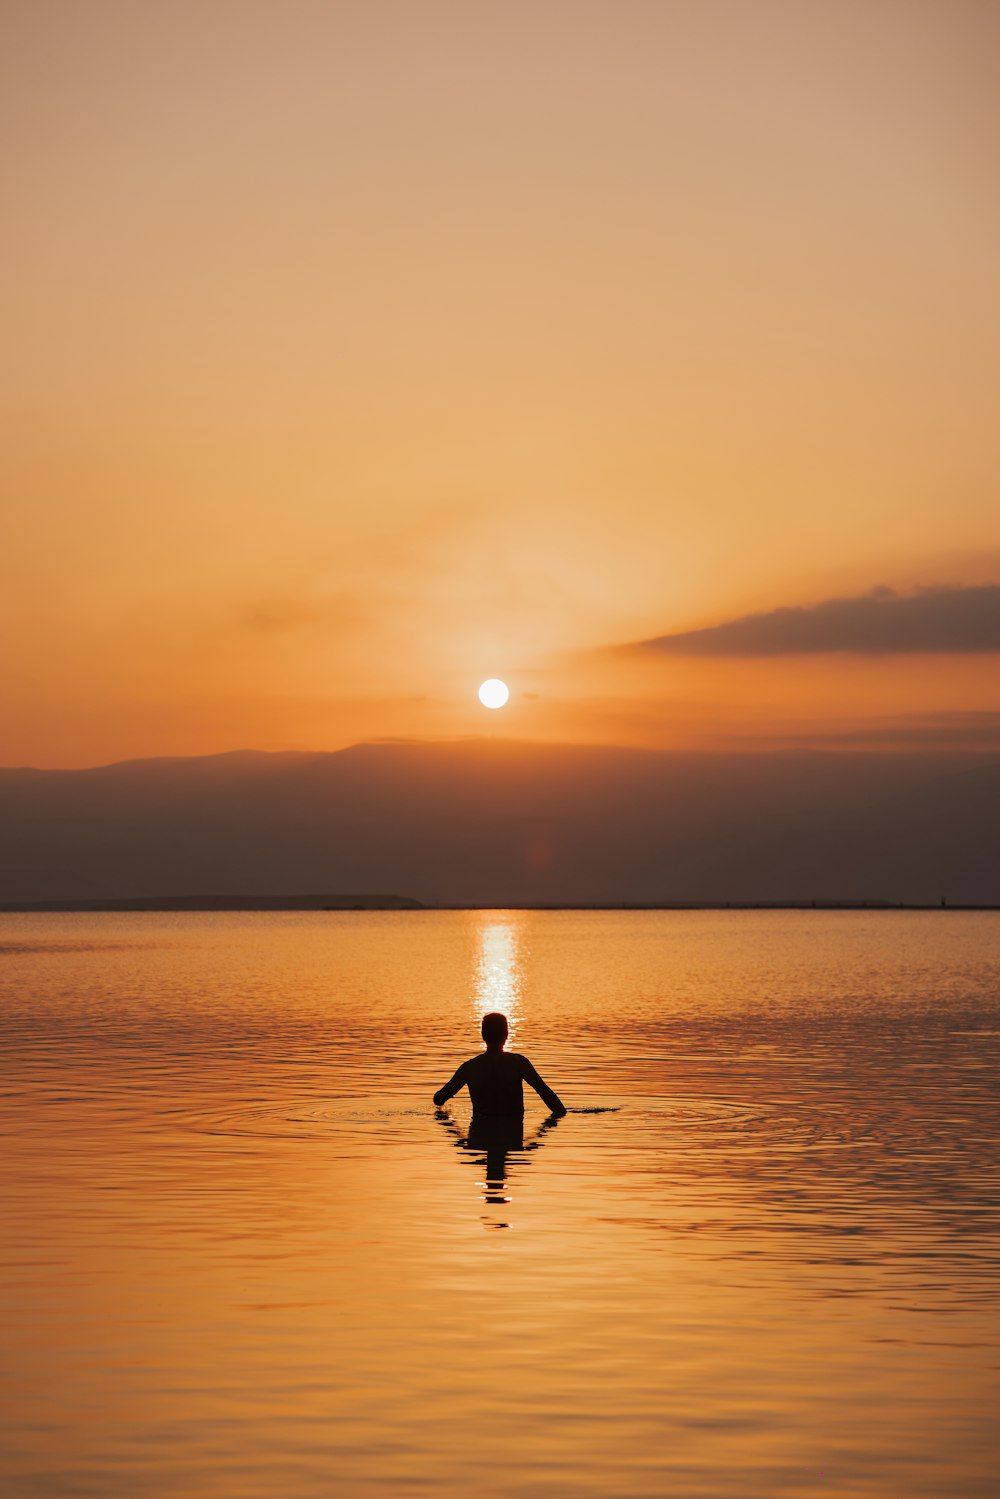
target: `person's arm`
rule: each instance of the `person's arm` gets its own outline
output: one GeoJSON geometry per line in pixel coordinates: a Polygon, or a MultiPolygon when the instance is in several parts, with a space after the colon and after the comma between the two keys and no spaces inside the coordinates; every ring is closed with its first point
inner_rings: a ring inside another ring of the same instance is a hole
{"type": "Polygon", "coordinates": [[[456,1071],[448,1083],[433,1095],[433,1102],[438,1107],[442,1106],[465,1086],[465,1062],[456,1071]]]}
{"type": "Polygon", "coordinates": [[[544,1081],[527,1058],[521,1057],[523,1079],[531,1085],[549,1108],[553,1114],[561,1117],[566,1114],[567,1110],[558,1096],[544,1081]]]}

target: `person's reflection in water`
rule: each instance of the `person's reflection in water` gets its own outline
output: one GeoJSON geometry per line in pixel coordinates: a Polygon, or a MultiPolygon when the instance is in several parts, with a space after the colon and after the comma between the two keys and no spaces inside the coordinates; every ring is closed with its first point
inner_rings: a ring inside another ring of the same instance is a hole
{"type": "Polygon", "coordinates": [[[503,1051],[509,1033],[506,1016],[494,1012],[483,1017],[481,1032],[487,1050],[461,1064],[449,1082],[433,1096],[440,1121],[457,1137],[459,1148],[486,1155],[485,1201],[492,1204],[506,1204],[507,1153],[537,1148],[544,1134],[567,1112],[557,1094],[548,1086],[525,1056],[503,1051]],[[526,1143],[523,1132],[523,1080],[531,1084],[552,1112],[526,1143]],[[466,1085],[471,1097],[473,1112],[468,1134],[464,1136],[443,1106],[466,1085]]]}
{"type": "MultiPolygon", "coordinates": [[[[455,1147],[465,1155],[469,1165],[485,1167],[485,1178],[482,1184],[484,1202],[494,1207],[507,1205],[511,1199],[506,1195],[510,1171],[507,1154],[524,1155],[539,1148],[546,1133],[556,1127],[561,1116],[550,1115],[525,1139],[522,1120],[497,1117],[473,1118],[467,1133],[445,1107],[439,1107],[436,1114],[438,1120],[454,1139],[455,1147]]],[[[489,1228],[508,1228],[510,1222],[483,1218],[489,1228]]]]}

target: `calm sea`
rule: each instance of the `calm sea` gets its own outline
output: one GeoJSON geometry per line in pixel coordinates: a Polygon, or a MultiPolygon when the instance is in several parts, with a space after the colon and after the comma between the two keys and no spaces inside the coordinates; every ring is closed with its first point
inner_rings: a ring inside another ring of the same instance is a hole
{"type": "Polygon", "coordinates": [[[14,1499],[85,1495],[111,1499],[326,1499],[330,1496],[511,1496],[552,1499],[997,1496],[1000,1383],[1000,916],[953,913],[499,913],[0,916],[2,1223],[0,1238],[0,1490],[14,1499]],[[521,1149],[471,1150],[464,1100],[437,1114],[429,1096],[478,1045],[478,1018],[496,1008],[511,1016],[514,1041],[572,1109],[553,1127],[532,1095],[521,1149]]]}

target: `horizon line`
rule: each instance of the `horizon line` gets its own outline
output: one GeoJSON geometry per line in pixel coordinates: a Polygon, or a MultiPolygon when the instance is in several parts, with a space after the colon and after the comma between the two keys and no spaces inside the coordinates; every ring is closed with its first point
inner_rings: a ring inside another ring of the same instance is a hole
{"type": "Polygon", "coordinates": [[[524,903],[430,902],[394,893],[332,892],[324,894],[272,895],[218,895],[200,894],[123,897],[92,897],[26,901],[0,901],[0,914],[236,914],[244,912],[280,913],[353,914],[368,912],[423,913],[475,911],[494,912],[522,911],[555,912],[568,911],[677,912],[773,911],[830,912],[1000,912],[1000,902],[978,901],[950,901],[944,895],[935,901],[899,901],[869,898],[808,898],[779,900],[677,901],[556,901],[524,903]]]}
{"type": "Polygon", "coordinates": [[[996,757],[1000,752],[1000,745],[959,743],[894,745],[879,747],[868,742],[834,743],[820,736],[809,742],[740,742],[739,746],[713,744],[679,747],[622,744],[615,742],[528,739],[487,734],[422,739],[397,737],[363,739],[334,749],[261,749],[250,747],[191,753],[138,755],[90,764],[53,766],[28,764],[0,765],[0,774],[30,773],[40,775],[81,774],[140,765],[235,759],[240,757],[302,759],[338,756],[365,749],[396,748],[428,749],[465,747],[577,752],[600,751],[639,756],[721,758],[751,758],[765,756],[825,756],[830,758],[899,756],[932,758],[950,756],[965,758],[996,757]]]}

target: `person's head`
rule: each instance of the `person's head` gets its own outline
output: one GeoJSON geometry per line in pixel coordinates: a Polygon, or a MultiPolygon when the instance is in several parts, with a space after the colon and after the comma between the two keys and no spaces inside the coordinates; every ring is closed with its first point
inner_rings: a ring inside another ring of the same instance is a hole
{"type": "Polygon", "coordinates": [[[481,1031],[483,1039],[488,1047],[498,1047],[502,1048],[508,1038],[509,1030],[507,1018],[502,1013],[494,1012],[485,1015],[482,1020],[481,1031]]]}

